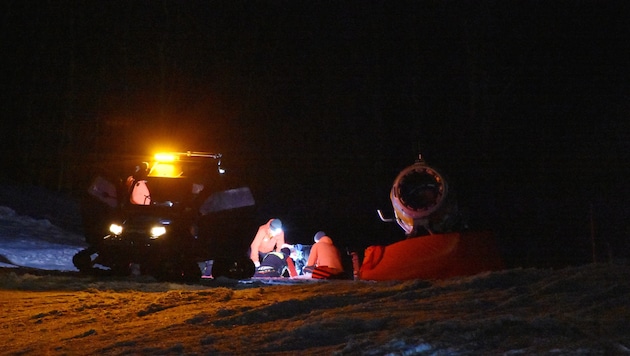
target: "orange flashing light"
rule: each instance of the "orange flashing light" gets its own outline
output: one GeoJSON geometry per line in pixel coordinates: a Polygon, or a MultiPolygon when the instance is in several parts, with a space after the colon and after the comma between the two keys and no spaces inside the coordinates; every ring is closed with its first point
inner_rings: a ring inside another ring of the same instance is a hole
{"type": "Polygon", "coordinates": [[[179,163],[176,162],[179,160],[179,154],[175,153],[162,152],[154,154],[154,163],[148,176],[161,177],[178,177],[182,175],[182,171],[179,163]]]}
{"type": "Polygon", "coordinates": [[[156,153],[154,156],[155,161],[162,162],[173,162],[177,160],[178,158],[179,157],[175,154],[171,153],[156,153]]]}

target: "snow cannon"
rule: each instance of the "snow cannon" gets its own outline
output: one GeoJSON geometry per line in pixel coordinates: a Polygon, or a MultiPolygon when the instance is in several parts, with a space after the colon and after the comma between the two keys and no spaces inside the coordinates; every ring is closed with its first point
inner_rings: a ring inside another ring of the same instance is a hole
{"type": "Polygon", "coordinates": [[[385,218],[380,210],[378,212],[381,220],[386,222],[395,221],[405,232],[408,237],[430,234],[449,232],[456,228],[458,212],[455,195],[444,176],[438,169],[430,166],[419,156],[415,163],[403,169],[394,180],[390,193],[390,198],[394,212],[394,218],[390,219],[385,218]]]}
{"type": "Polygon", "coordinates": [[[372,280],[444,279],[503,269],[504,265],[497,245],[491,232],[487,231],[469,231],[466,220],[459,211],[453,189],[439,170],[430,166],[419,157],[415,163],[403,169],[395,179],[390,192],[390,198],[394,211],[394,218],[386,219],[380,209],[378,213],[382,221],[396,221],[406,234],[406,239],[387,245],[378,245],[368,246],[364,252],[364,257],[358,273],[359,279],[372,280]]]}

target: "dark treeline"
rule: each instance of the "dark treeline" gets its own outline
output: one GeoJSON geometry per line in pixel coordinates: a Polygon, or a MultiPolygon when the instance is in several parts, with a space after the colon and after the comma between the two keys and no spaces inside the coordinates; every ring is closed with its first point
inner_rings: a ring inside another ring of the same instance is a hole
{"type": "Polygon", "coordinates": [[[163,1],[19,1],[2,3],[0,34],[2,140],[2,177],[75,195],[83,191],[92,175],[102,169],[135,163],[135,159],[158,149],[218,151],[224,153],[227,165],[251,184],[269,212],[304,224],[303,230],[319,229],[310,217],[319,216],[337,231],[357,235],[374,233],[375,209],[387,207],[389,187],[398,171],[414,161],[418,153],[447,173],[458,189],[460,199],[481,225],[503,230],[519,248],[535,240],[554,253],[569,241],[579,250],[579,259],[590,258],[589,223],[591,208],[600,215],[598,231],[613,236],[607,243],[627,248],[628,224],[621,222],[627,214],[629,159],[626,8],[615,8],[593,1],[564,3],[471,1],[335,2],[249,1],[163,1]],[[552,234],[561,238],[541,238],[552,234]]]}

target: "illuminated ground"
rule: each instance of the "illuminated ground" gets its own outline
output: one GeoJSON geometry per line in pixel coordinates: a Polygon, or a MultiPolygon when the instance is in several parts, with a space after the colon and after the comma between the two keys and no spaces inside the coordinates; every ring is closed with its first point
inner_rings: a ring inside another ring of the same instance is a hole
{"type": "Polygon", "coordinates": [[[399,355],[447,353],[453,355],[478,354],[622,354],[630,352],[630,330],[624,326],[630,317],[630,266],[590,265],[559,270],[519,269],[439,282],[419,281],[395,282],[343,281],[270,286],[257,283],[244,284],[229,280],[206,281],[205,285],[185,285],[158,283],[150,280],[114,279],[96,279],[69,275],[39,276],[4,269],[0,276],[0,337],[3,341],[3,353],[19,355],[66,354],[174,354],[183,355],[300,354],[399,355]]]}

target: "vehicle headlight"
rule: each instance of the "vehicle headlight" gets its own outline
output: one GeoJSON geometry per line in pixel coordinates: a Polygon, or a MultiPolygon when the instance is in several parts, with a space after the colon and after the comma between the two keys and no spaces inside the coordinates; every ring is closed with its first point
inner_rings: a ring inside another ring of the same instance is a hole
{"type": "Polygon", "coordinates": [[[166,233],[166,228],[163,226],[153,226],[150,231],[150,235],[152,239],[156,239],[166,233]]]}
{"type": "Polygon", "coordinates": [[[112,234],[116,235],[120,235],[121,234],[123,229],[122,225],[116,224],[117,223],[112,223],[109,228],[109,230],[112,234]]]}

